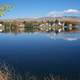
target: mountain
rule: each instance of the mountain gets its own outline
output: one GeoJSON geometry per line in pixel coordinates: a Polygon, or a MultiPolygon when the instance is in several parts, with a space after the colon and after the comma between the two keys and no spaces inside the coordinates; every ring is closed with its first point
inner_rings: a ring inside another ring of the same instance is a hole
{"type": "Polygon", "coordinates": [[[32,18],[21,18],[9,19],[0,19],[0,21],[9,22],[18,21],[22,22],[23,21],[38,21],[38,22],[42,21],[46,21],[51,20],[49,21],[53,20],[57,20],[55,19],[62,20],[75,20],[80,22],[80,17],[78,16],[66,16],[58,17],[60,16],[56,17],[44,17],[32,18]]]}

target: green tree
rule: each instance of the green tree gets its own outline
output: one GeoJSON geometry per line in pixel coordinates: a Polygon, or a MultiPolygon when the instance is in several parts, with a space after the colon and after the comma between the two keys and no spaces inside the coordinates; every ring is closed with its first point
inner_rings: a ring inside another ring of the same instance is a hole
{"type": "Polygon", "coordinates": [[[0,16],[2,16],[7,12],[11,10],[12,6],[9,4],[4,4],[0,5],[0,16]]]}

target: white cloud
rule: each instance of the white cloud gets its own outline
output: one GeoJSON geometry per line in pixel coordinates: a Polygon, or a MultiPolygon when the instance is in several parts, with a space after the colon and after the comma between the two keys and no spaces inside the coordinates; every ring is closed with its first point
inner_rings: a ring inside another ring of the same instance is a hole
{"type": "Polygon", "coordinates": [[[80,14],[80,10],[74,9],[67,9],[69,10],[64,10],[64,13],[68,13],[75,14],[80,14]]]}
{"type": "Polygon", "coordinates": [[[63,14],[63,12],[59,11],[53,11],[48,14],[63,14]]]}
{"type": "Polygon", "coordinates": [[[58,16],[62,16],[64,13],[60,11],[52,11],[48,13],[48,16],[53,16],[54,17],[58,16]]]}
{"type": "Polygon", "coordinates": [[[58,16],[63,16],[65,14],[80,14],[80,10],[76,9],[67,9],[69,10],[59,11],[52,11],[48,13],[48,16],[55,16],[53,17],[58,16]]]}

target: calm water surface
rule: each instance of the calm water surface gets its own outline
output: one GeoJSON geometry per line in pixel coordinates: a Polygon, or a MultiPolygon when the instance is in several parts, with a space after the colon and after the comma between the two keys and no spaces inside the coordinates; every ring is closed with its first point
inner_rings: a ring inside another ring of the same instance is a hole
{"type": "Polygon", "coordinates": [[[60,33],[56,34],[53,32],[49,33],[39,32],[35,32],[33,33],[15,33],[17,34],[13,33],[0,33],[0,58],[8,63],[13,66],[14,66],[14,67],[17,71],[24,72],[52,72],[50,73],[57,72],[80,72],[80,32],[70,33],[64,32],[66,33],[60,33]]]}

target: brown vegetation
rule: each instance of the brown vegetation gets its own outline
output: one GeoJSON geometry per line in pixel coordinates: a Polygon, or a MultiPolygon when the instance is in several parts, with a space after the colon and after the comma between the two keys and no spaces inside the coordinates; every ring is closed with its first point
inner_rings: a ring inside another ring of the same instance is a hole
{"type": "Polygon", "coordinates": [[[10,71],[9,67],[7,65],[3,64],[1,64],[0,67],[0,80],[15,80],[14,72],[12,71],[10,71]]]}

